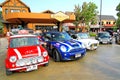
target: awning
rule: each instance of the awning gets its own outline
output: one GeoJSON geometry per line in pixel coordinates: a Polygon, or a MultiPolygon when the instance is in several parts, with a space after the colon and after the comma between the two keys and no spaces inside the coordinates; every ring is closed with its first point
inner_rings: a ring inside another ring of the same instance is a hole
{"type": "MultiPolygon", "coordinates": [[[[23,13],[13,12],[15,13],[10,13],[5,16],[7,21],[11,22],[12,23],[23,23],[21,22],[28,23],[46,23],[47,24],[52,23],[56,23],[59,21],[51,17],[51,13],[23,13]]],[[[75,19],[75,15],[69,15],[69,19],[65,19],[64,21],[61,21],[65,23],[69,22],[73,22],[75,19]]]]}

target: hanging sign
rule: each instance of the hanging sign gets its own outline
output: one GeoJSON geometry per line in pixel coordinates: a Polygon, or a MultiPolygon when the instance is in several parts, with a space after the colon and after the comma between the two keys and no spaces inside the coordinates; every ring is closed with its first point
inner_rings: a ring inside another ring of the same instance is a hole
{"type": "Polygon", "coordinates": [[[59,13],[53,14],[52,13],[51,18],[53,18],[61,22],[64,20],[69,19],[69,16],[67,15],[62,12],[57,12],[59,13]]]}

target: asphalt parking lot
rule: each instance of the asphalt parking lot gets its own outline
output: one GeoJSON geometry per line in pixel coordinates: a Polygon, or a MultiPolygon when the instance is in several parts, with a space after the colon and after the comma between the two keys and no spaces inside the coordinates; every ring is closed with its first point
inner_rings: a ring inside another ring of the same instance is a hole
{"type": "Polygon", "coordinates": [[[110,44],[100,45],[98,49],[94,51],[87,51],[87,55],[82,58],[78,60],[66,62],[54,62],[51,58],[49,64],[47,67],[40,67],[38,70],[29,72],[25,72],[15,73],[9,76],[6,76],[5,73],[4,61],[6,53],[7,44],[7,40],[2,38],[0,38],[0,72],[0,80],[120,80],[120,45],[114,44],[114,42],[111,46],[110,44]]]}

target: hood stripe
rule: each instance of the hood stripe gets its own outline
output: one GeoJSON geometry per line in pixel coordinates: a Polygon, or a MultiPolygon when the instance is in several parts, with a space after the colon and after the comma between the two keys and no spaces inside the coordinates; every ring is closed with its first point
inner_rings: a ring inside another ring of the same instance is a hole
{"type": "Polygon", "coordinates": [[[22,57],[20,53],[17,49],[14,49],[14,50],[17,55],[19,59],[22,59],[22,57]]]}
{"type": "Polygon", "coordinates": [[[73,48],[67,43],[60,42],[58,42],[67,46],[71,49],[73,48]]]}
{"type": "Polygon", "coordinates": [[[37,46],[38,51],[38,55],[41,56],[41,51],[39,46],[37,46]]]}
{"type": "MultiPolygon", "coordinates": [[[[67,43],[59,42],[62,44],[66,45],[71,49],[73,48],[67,43]]],[[[78,43],[80,42],[76,41],[76,44],[80,45],[79,46],[80,48],[81,46],[82,45],[78,43]]]]}

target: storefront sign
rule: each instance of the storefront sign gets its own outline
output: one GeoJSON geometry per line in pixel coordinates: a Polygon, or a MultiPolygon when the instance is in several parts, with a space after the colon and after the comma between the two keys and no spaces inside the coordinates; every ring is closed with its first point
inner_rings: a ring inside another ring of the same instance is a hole
{"type": "Polygon", "coordinates": [[[61,22],[62,21],[66,19],[70,19],[68,18],[70,17],[62,12],[57,12],[59,13],[53,14],[52,13],[51,18],[54,18],[61,22]]]}

